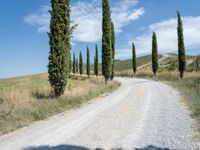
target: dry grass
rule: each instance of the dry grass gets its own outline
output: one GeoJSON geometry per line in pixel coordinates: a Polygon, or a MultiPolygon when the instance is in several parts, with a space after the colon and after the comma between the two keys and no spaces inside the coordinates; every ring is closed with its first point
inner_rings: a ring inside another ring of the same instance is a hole
{"type": "Polygon", "coordinates": [[[110,92],[120,86],[117,82],[111,82],[107,85],[104,84],[104,80],[100,77],[96,78],[96,77],[89,78],[77,76],[71,76],[68,82],[65,93],[61,98],[57,99],[52,98],[51,93],[51,89],[48,80],[48,76],[44,74],[40,75],[36,75],[27,77],[0,80],[0,135],[16,130],[16,129],[27,125],[34,121],[40,120],[44,119],[48,117],[67,110],[73,108],[78,107],[89,100],[101,94],[106,92],[110,92]]]}

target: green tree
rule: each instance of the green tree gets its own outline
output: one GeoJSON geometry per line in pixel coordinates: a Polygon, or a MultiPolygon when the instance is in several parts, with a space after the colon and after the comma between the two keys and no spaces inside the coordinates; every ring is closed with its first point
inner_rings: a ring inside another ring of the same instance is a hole
{"type": "Polygon", "coordinates": [[[102,5],[103,10],[102,13],[102,29],[103,33],[102,36],[102,73],[105,79],[105,84],[110,79],[112,71],[112,51],[111,32],[111,14],[109,0],[103,0],[102,5]]]}
{"type": "Polygon", "coordinates": [[[89,78],[90,75],[90,51],[88,46],[87,49],[87,57],[86,55],[87,59],[87,74],[89,78]]]}
{"type": "Polygon", "coordinates": [[[82,52],[80,50],[79,61],[79,71],[82,76],[83,73],[83,59],[82,52]]]}
{"type": "Polygon", "coordinates": [[[95,74],[96,70],[96,61],[95,63],[96,59],[96,56],[94,56],[94,75],[97,75],[95,74]]]}
{"type": "MultiPolygon", "coordinates": [[[[72,72],[72,61],[71,61],[71,56],[70,56],[70,58],[69,58],[70,60],[69,60],[69,73],[71,73],[72,72]]],[[[71,54],[70,54],[71,55],[71,54]]]]}
{"type": "Polygon", "coordinates": [[[76,64],[75,62],[76,66],[76,73],[79,73],[79,65],[78,58],[76,58],[76,64]]]}
{"type": "Polygon", "coordinates": [[[178,58],[179,66],[180,78],[183,78],[185,70],[186,70],[186,62],[185,49],[184,40],[183,29],[183,25],[180,13],[178,12],[177,11],[178,21],[177,33],[178,35],[178,58]]]}
{"type": "Polygon", "coordinates": [[[96,53],[95,51],[94,65],[94,73],[97,77],[99,73],[99,69],[98,66],[99,68],[99,63],[98,52],[98,48],[97,43],[95,47],[96,53]]]}
{"type": "Polygon", "coordinates": [[[157,39],[156,34],[157,33],[153,32],[152,41],[152,68],[154,75],[156,75],[158,68],[158,52],[157,39]]]}
{"type": "Polygon", "coordinates": [[[50,49],[49,60],[48,69],[49,77],[49,81],[56,97],[60,96],[64,93],[67,82],[67,79],[69,71],[69,56],[68,56],[70,52],[70,0],[66,0],[61,2],[58,0],[51,0],[51,6],[52,8],[50,12],[51,16],[50,26],[49,39],[50,49]]]}
{"type": "Polygon", "coordinates": [[[111,76],[111,80],[113,80],[115,75],[115,31],[113,22],[111,22],[111,34],[112,32],[111,37],[112,51],[112,69],[111,76]]]}
{"type": "Polygon", "coordinates": [[[75,75],[76,71],[76,61],[75,52],[73,55],[73,72],[75,75]]]}
{"type": "Polygon", "coordinates": [[[136,75],[137,69],[137,65],[136,56],[136,52],[135,45],[136,44],[132,43],[132,63],[134,75],[136,75]]]}

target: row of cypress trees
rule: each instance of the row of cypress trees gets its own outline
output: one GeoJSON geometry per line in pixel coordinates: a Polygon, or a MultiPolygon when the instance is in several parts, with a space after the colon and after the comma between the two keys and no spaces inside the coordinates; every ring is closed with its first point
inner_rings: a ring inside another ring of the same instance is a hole
{"type": "MultiPolygon", "coordinates": [[[[179,66],[180,78],[183,78],[186,67],[186,60],[185,49],[184,40],[183,29],[183,25],[180,13],[178,12],[177,11],[178,25],[177,29],[178,41],[178,62],[179,66]]],[[[157,72],[159,67],[158,58],[158,50],[157,37],[155,32],[153,32],[152,39],[152,70],[155,76],[157,72]]],[[[134,74],[136,74],[137,68],[136,55],[136,51],[134,43],[132,45],[132,60],[133,70],[134,74]]]]}
{"type": "MultiPolygon", "coordinates": [[[[83,75],[84,68],[83,57],[82,53],[80,50],[79,57],[79,61],[76,57],[74,52],[73,57],[73,71],[71,72],[75,73],[73,74],[80,73],[80,75],[83,75]]],[[[95,49],[94,64],[94,73],[97,77],[99,74],[99,62],[98,51],[98,47],[96,43],[95,49]]],[[[87,47],[86,58],[86,73],[89,78],[91,70],[90,66],[91,68],[90,57],[90,52],[89,47],[87,47]]]]}
{"type": "MultiPolygon", "coordinates": [[[[79,62],[77,58],[73,54],[73,63],[71,57],[71,43],[70,45],[71,34],[73,30],[76,26],[70,27],[70,0],[51,0],[51,6],[52,8],[50,12],[51,16],[50,26],[49,39],[50,49],[48,69],[49,77],[49,81],[53,90],[55,96],[58,97],[64,93],[67,82],[68,76],[71,71],[73,71],[73,73],[80,72],[80,74],[83,74],[83,59],[82,54],[80,51],[79,62]]],[[[114,25],[111,19],[111,13],[110,9],[109,0],[102,0],[103,11],[102,14],[103,17],[102,22],[102,29],[103,33],[102,40],[102,73],[105,78],[105,82],[114,78],[114,69],[115,47],[115,36],[114,25]]],[[[97,76],[99,74],[98,69],[98,49],[96,45],[96,54],[94,60],[94,72],[97,76]]],[[[87,72],[88,78],[90,75],[90,52],[88,47],[87,49],[87,72]]]]}

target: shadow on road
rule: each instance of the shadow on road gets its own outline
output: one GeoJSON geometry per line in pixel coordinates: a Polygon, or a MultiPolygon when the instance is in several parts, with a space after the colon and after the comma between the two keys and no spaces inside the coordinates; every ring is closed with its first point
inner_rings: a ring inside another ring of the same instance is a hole
{"type": "Polygon", "coordinates": [[[66,145],[59,145],[57,146],[52,146],[54,147],[46,146],[32,147],[26,148],[23,150],[90,150],[88,148],[80,146],[66,145]]]}
{"type": "MultiPolygon", "coordinates": [[[[30,147],[23,149],[26,150],[91,150],[88,148],[80,146],[66,145],[59,145],[57,146],[52,146],[54,147],[48,146],[44,146],[34,147],[30,147]]],[[[148,146],[141,148],[133,148],[133,150],[170,150],[169,148],[165,148],[157,147],[152,145],[148,145],[148,146]]],[[[124,150],[121,148],[113,148],[115,149],[110,149],[113,150],[124,150]]],[[[105,149],[97,148],[95,149],[93,150],[103,150],[105,149]]]]}
{"type": "Polygon", "coordinates": [[[171,150],[169,148],[165,148],[157,147],[152,145],[148,145],[148,146],[141,148],[135,148],[135,150],[171,150]]]}

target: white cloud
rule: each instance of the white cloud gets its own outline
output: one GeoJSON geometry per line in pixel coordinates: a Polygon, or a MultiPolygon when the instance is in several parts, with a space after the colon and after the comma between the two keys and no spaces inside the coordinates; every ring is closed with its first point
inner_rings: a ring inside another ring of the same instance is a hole
{"type": "MultiPolygon", "coordinates": [[[[72,16],[72,20],[79,25],[77,29],[74,33],[74,41],[87,42],[95,42],[100,40],[101,39],[102,31],[101,23],[102,19],[101,1],[97,0],[83,1],[79,1],[74,4],[71,8],[72,16]]],[[[137,2],[140,0],[120,0],[117,2],[115,2],[111,9],[112,9],[112,18],[115,25],[116,31],[117,33],[122,32],[124,26],[125,26],[131,22],[140,18],[145,12],[144,8],[134,9],[133,8],[137,2]]],[[[49,29],[49,23],[50,17],[48,12],[49,8],[50,7],[46,6],[41,8],[38,12],[30,14],[24,18],[25,22],[29,24],[30,25],[37,26],[39,32],[47,32],[49,29]]]]}
{"type": "Polygon", "coordinates": [[[38,31],[41,32],[47,32],[49,29],[49,24],[50,16],[48,12],[50,9],[50,7],[48,6],[42,6],[37,13],[33,13],[29,15],[24,17],[24,21],[30,25],[35,26],[39,27],[38,28],[38,31]]]}
{"type": "MultiPolygon", "coordinates": [[[[118,52],[119,58],[121,54],[121,56],[126,57],[131,56],[130,54],[131,48],[131,44],[134,40],[134,42],[136,46],[137,52],[139,55],[142,54],[151,53],[151,48],[152,32],[156,32],[157,34],[158,46],[160,54],[161,53],[168,52],[177,51],[178,47],[177,42],[177,21],[176,17],[171,19],[166,20],[156,23],[150,25],[146,28],[145,33],[130,40],[129,43],[130,51],[124,50],[125,51],[121,50],[118,52]]],[[[200,16],[196,16],[198,17],[183,17],[184,35],[185,39],[185,43],[186,49],[190,50],[191,49],[200,48],[200,16]]]]}

